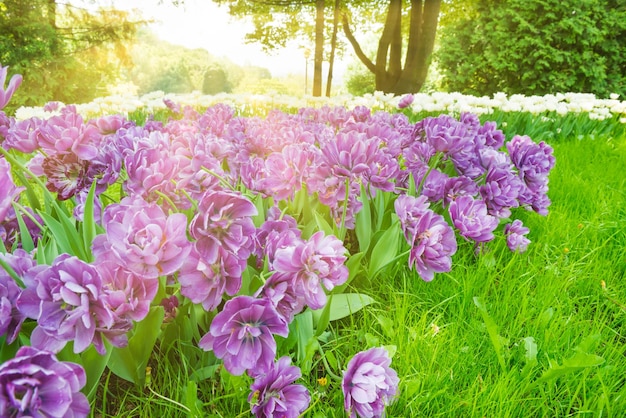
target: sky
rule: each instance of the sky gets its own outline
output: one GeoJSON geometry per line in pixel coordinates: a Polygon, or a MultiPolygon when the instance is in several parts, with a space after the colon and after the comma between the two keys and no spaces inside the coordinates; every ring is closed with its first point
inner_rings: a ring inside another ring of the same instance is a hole
{"type": "MultiPolygon", "coordinates": [[[[291,74],[304,74],[306,63],[303,49],[294,44],[268,55],[259,44],[245,44],[245,35],[253,27],[252,23],[236,19],[230,16],[225,6],[219,6],[208,0],[185,0],[184,5],[173,6],[169,0],[163,0],[160,5],[158,0],[101,0],[96,2],[102,6],[111,6],[123,10],[135,9],[140,11],[143,17],[156,20],[150,27],[159,38],[171,43],[191,48],[203,48],[216,57],[226,57],[240,65],[253,65],[268,68],[275,78],[291,74]]],[[[335,76],[339,78],[345,70],[345,65],[341,62],[336,64],[335,76]]],[[[312,60],[309,59],[309,73],[312,73],[312,60]]]]}

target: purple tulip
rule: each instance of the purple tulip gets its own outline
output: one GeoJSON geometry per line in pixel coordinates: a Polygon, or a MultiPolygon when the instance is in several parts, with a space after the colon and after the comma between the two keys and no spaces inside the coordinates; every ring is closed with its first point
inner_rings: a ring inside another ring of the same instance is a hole
{"type": "Polygon", "coordinates": [[[26,154],[34,152],[39,146],[38,140],[39,128],[44,122],[43,120],[33,117],[19,121],[17,121],[12,118],[5,135],[5,139],[2,145],[5,149],[15,149],[26,154]]]}
{"type": "Polygon", "coordinates": [[[200,339],[199,346],[206,351],[212,350],[216,356],[224,361],[224,366],[231,374],[240,375],[249,370],[256,374],[266,371],[272,366],[276,353],[276,344],[273,333],[287,338],[289,332],[287,324],[270,303],[264,299],[256,299],[250,296],[238,296],[226,302],[222,310],[214,318],[210,326],[209,332],[200,339]]]}
{"type": "Polygon", "coordinates": [[[473,196],[477,195],[479,191],[477,184],[471,179],[465,176],[450,177],[445,183],[443,187],[444,191],[444,196],[443,200],[444,206],[448,206],[452,200],[464,195],[473,196]]]}
{"type": "Polygon", "coordinates": [[[98,149],[102,136],[99,132],[96,126],[84,123],[81,115],[77,113],[75,106],[66,106],[62,110],[60,115],[54,116],[44,122],[39,129],[39,134],[37,137],[39,145],[45,152],[49,156],[60,154],[74,154],[78,159],[85,160],[89,160],[95,157],[98,153],[98,149]]]}
{"type": "Polygon", "coordinates": [[[181,213],[175,213],[167,216],[157,204],[149,203],[138,197],[134,198],[126,197],[118,204],[111,204],[104,211],[103,223],[106,229],[106,235],[98,235],[93,242],[93,252],[97,262],[114,261],[128,270],[140,276],[151,278],[173,274],[182,266],[191,249],[191,244],[187,238],[187,217],[181,213]]]}
{"type": "Polygon", "coordinates": [[[511,251],[522,253],[525,252],[531,241],[525,236],[530,232],[528,228],[524,226],[521,220],[515,220],[511,223],[504,226],[504,233],[506,237],[507,245],[511,251]]]}
{"type": "Polygon", "coordinates": [[[311,309],[318,309],[325,306],[327,299],[324,289],[331,290],[336,286],[344,284],[348,277],[348,270],[344,263],[346,259],[346,251],[342,241],[332,235],[326,236],[323,231],[318,231],[310,237],[308,241],[301,241],[292,246],[278,249],[275,254],[275,258],[272,266],[275,271],[293,276],[296,287],[296,292],[304,298],[311,309]]]}
{"type": "Polygon", "coordinates": [[[134,151],[127,151],[124,155],[124,165],[127,172],[128,178],[124,185],[125,191],[131,196],[140,196],[149,201],[155,201],[161,198],[161,195],[167,195],[173,202],[177,200],[175,185],[172,180],[176,178],[176,174],[180,169],[180,158],[171,154],[168,134],[158,131],[150,133],[148,138],[141,138],[135,145],[134,151]]]}
{"type": "Polygon", "coordinates": [[[181,269],[178,276],[178,281],[181,286],[181,294],[189,299],[194,303],[201,303],[205,311],[212,311],[220,305],[224,294],[234,296],[241,288],[243,270],[241,261],[232,253],[220,247],[214,254],[215,258],[211,259],[201,256],[194,247],[181,269]]]}
{"type": "Polygon", "coordinates": [[[109,262],[96,265],[102,277],[102,284],[105,291],[103,298],[108,306],[117,317],[128,319],[138,322],[145,318],[149,312],[150,306],[155,297],[159,287],[159,280],[156,278],[149,278],[140,276],[127,270],[115,263],[109,262]]]}
{"type": "Polygon", "coordinates": [[[530,137],[516,135],[506,145],[508,152],[513,163],[518,170],[520,177],[531,190],[535,190],[542,189],[547,182],[547,176],[555,164],[555,158],[553,155],[553,149],[543,141],[538,144],[533,141],[530,137]]]}
{"type": "Polygon", "coordinates": [[[196,240],[196,247],[201,256],[207,259],[209,263],[217,259],[217,253],[220,248],[230,252],[240,260],[243,269],[247,260],[253,249],[254,244],[253,237],[256,230],[251,218],[257,214],[257,209],[251,201],[238,193],[225,191],[207,191],[198,204],[197,213],[190,225],[190,233],[196,240]]]}
{"type": "Polygon", "coordinates": [[[13,181],[11,174],[11,167],[8,161],[4,157],[0,156],[0,223],[6,219],[9,213],[13,211],[12,203],[18,199],[19,195],[25,188],[23,187],[17,187],[13,181]]]}
{"type": "Polygon", "coordinates": [[[394,400],[398,392],[399,379],[396,372],[390,366],[391,360],[386,350],[382,348],[372,348],[368,350],[358,353],[349,361],[346,369],[343,374],[342,385],[344,396],[344,408],[349,413],[351,418],[360,417],[384,417],[384,408],[394,400]]]}
{"type": "Polygon", "coordinates": [[[309,168],[312,162],[307,149],[308,145],[297,144],[292,144],[284,147],[281,152],[276,152],[269,155],[265,161],[265,177],[258,182],[258,188],[268,195],[273,197],[277,201],[291,199],[297,191],[301,189],[308,174],[309,168]]]}
{"type": "Polygon", "coordinates": [[[297,289],[296,280],[296,276],[289,274],[276,272],[266,280],[255,296],[260,295],[268,300],[276,309],[281,316],[285,318],[286,322],[291,323],[295,315],[303,311],[306,305],[306,301],[303,295],[297,289]]]}
{"type": "Polygon", "coordinates": [[[72,418],[87,417],[90,411],[89,403],[86,396],[79,391],[86,385],[86,375],[84,369],[78,364],[58,361],[55,355],[47,351],[41,351],[29,346],[23,346],[17,352],[14,358],[0,365],[0,417],[57,417],[72,418]]]}
{"type": "Polygon", "coordinates": [[[266,256],[270,265],[273,263],[277,249],[295,245],[301,239],[301,232],[298,228],[296,219],[289,215],[285,214],[283,215],[278,207],[274,206],[268,210],[267,219],[256,232],[254,254],[257,258],[259,266],[261,268],[266,256]]]}
{"type": "Polygon", "coordinates": [[[461,196],[451,202],[448,209],[452,221],[454,225],[458,230],[461,236],[477,242],[486,242],[494,239],[493,232],[498,225],[498,218],[492,216],[487,213],[487,207],[484,201],[468,196],[461,196]]]}
{"type": "Polygon", "coordinates": [[[283,356],[265,372],[256,377],[254,383],[250,386],[251,391],[248,400],[251,404],[251,412],[258,418],[265,418],[269,417],[280,418],[296,418],[307,409],[310,402],[310,396],[307,389],[303,385],[293,384],[297,379],[301,377],[301,372],[298,367],[290,365],[291,359],[287,356],[283,356]]]}
{"type": "Polygon", "coordinates": [[[485,178],[485,184],[479,187],[480,194],[488,209],[489,214],[502,218],[507,218],[512,214],[510,209],[519,206],[518,198],[520,193],[524,186],[521,180],[509,169],[493,166],[488,169],[485,178]]]}
{"type": "Polygon", "coordinates": [[[0,110],[4,108],[8,103],[15,92],[20,85],[22,81],[22,75],[18,74],[14,74],[11,78],[9,82],[7,87],[5,89],[5,84],[8,70],[9,66],[3,67],[0,64],[0,110]]]}
{"type": "Polygon", "coordinates": [[[401,194],[395,202],[395,211],[399,218],[405,238],[411,247],[409,258],[409,266],[414,266],[422,279],[430,282],[434,277],[434,272],[446,272],[451,270],[451,258],[457,250],[457,245],[453,229],[447,224],[443,217],[429,209],[425,195],[418,198],[401,194]]]}
{"type": "Polygon", "coordinates": [[[37,272],[33,279],[33,284],[22,291],[17,300],[17,307],[25,316],[37,320],[37,325],[31,334],[31,346],[56,352],[63,348],[68,341],[74,341],[74,352],[78,353],[83,351],[93,343],[99,353],[104,354],[103,336],[111,336],[110,341],[115,344],[125,344],[124,333],[130,329],[130,323],[115,316],[105,302],[102,280],[96,267],[68,254],[62,254],[56,258],[52,265],[37,272]]]}
{"type": "Polygon", "coordinates": [[[414,96],[411,94],[407,94],[403,96],[402,96],[398,103],[397,107],[400,109],[403,109],[408,107],[412,104],[414,100],[414,96]]]}

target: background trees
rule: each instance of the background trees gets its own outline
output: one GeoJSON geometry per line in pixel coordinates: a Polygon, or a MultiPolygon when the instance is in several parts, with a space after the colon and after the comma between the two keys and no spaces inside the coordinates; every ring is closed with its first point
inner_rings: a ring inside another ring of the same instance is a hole
{"type": "Polygon", "coordinates": [[[437,58],[438,66],[443,75],[443,88],[468,94],[489,95],[499,91],[507,93],[542,94],[558,92],[591,92],[605,97],[612,93],[626,94],[626,3],[621,0],[594,0],[576,1],[544,0],[486,0],[459,3],[455,2],[444,18],[437,58]]]}
{"type": "Polygon", "coordinates": [[[144,22],[125,12],[114,10],[95,10],[77,6],[78,2],[58,4],[53,0],[0,0],[0,62],[4,65],[9,65],[11,73],[21,73],[24,77],[24,83],[10,104],[13,108],[22,105],[39,105],[51,100],[58,100],[70,103],[88,101],[105,92],[105,85],[114,80],[122,67],[130,64],[123,41],[132,38],[138,26],[144,22]]]}
{"type": "Polygon", "coordinates": [[[387,9],[374,60],[366,55],[353,32],[352,25],[346,13],[343,19],[343,30],[355,53],[359,59],[375,77],[375,89],[380,91],[399,94],[419,91],[424,84],[430,63],[434,44],[441,4],[440,0],[389,0],[375,4],[364,2],[356,2],[354,10],[351,14],[352,20],[362,25],[367,24],[362,18],[365,14],[363,8],[379,10],[387,9]]]}

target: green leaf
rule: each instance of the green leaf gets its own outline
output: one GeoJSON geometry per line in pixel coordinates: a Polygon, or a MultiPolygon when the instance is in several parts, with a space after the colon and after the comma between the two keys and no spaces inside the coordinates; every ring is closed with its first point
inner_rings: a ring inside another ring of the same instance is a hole
{"type": "Polygon", "coordinates": [[[370,202],[367,196],[366,190],[363,184],[361,184],[361,192],[360,196],[363,205],[361,210],[356,214],[355,227],[355,231],[359,245],[359,248],[362,253],[368,250],[372,236],[372,226],[370,202]]]}
{"type": "Polygon", "coordinates": [[[22,248],[28,252],[32,252],[35,247],[32,237],[23,219],[22,214],[16,206],[14,206],[15,212],[19,227],[20,233],[20,239],[22,246],[22,248]]]}
{"type": "Polygon", "coordinates": [[[163,306],[153,306],[147,316],[141,321],[135,324],[134,334],[129,339],[128,345],[123,348],[113,348],[108,366],[113,373],[122,378],[141,386],[145,383],[145,372],[148,361],[158,336],[165,312],[163,306]]]}
{"type": "MultiPolygon", "coordinates": [[[[343,293],[341,294],[333,294],[332,299],[328,301],[327,306],[329,310],[328,321],[334,321],[348,316],[375,302],[373,298],[365,294],[353,293],[343,293]]],[[[312,312],[312,319],[315,324],[319,324],[322,318],[322,314],[325,309],[308,312],[312,312]]]]}
{"type": "Polygon", "coordinates": [[[334,230],[333,228],[328,222],[325,218],[316,211],[313,211],[313,212],[315,219],[316,224],[319,230],[323,231],[326,235],[336,235],[334,230]]]}
{"type": "Polygon", "coordinates": [[[314,335],[317,337],[321,335],[328,325],[330,321],[331,304],[333,296],[332,294],[328,296],[328,300],[325,306],[321,309],[321,313],[317,321],[314,321],[316,330],[314,335]]]}
{"type": "Polygon", "coordinates": [[[83,241],[85,253],[88,257],[86,261],[90,262],[93,261],[93,256],[91,252],[91,244],[97,233],[96,230],[96,223],[94,217],[94,206],[96,182],[94,181],[91,186],[86,199],[84,208],[83,225],[83,241]]]}
{"type": "Polygon", "coordinates": [[[295,316],[293,321],[297,344],[297,350],[296,350],[298,362],[300,365],[303,374],[307,374],[311,367],[313,354],[311,347],[312,342],[316,342],[314,328],[312,311],[306,309],[305,311],[295,316]]]}
{"type": "Polygon", "coordinates": [[[396,217],[390,226],[382,235],[375,245],[371,253],[368,274],[369,278],[374,278],[382,269],[396,259],[400,246],[402,234],[399,221],[396,217]]]}
{"type": "Polygon", "coordinates": [[[525,356],[527,363],[532,364],[537,364],[537,355],[538,351],[536,342],[532,336],[522,339],[524,340],[525,356]]]}
{"type": "Polygon", "coordinates": [[[579,351],[573,356],[567,359],[566,358],[560,366],[558,363],[551,363],[549,369],[544,372],[533,384],[534,386],[553,380],[562,376],[577,372],[586,368],[598,366],[604,363],[605,361],[603,357],[579,351]]]}
{"type": "Polygon", "coordinates": [[[361,261],[365,255],[363,251],[349,256],[349,257],[345,264],[348,269],[349,273],[348,279],[343,284],[338,286],[333,289],[333,294],[343,293],[344,291],[356,276],[358,274],[362,271],[363,267],[361,261]]]}
{"type": "Polygon", "coordinates": [[[188,382],[185,394],[185,403],[188,409],[189,409],[188,414],[189,418],[194,418],[203,416],[200,410],[200,404],[199,400],[197,396],[197,383],[192,380],[188,381],[188,382]]]}
{"type": "Polygon", "coordinates": [[[503,371],[505,371],[506,367],[503,355],[503,348],[500,335],[498,333],[496,324],[487,311],[486,307],[482,301],[480,297],[473,297],[474,304],[478,307],[486,327],[489,336],[496,353],[499,363],[503,371]]]}

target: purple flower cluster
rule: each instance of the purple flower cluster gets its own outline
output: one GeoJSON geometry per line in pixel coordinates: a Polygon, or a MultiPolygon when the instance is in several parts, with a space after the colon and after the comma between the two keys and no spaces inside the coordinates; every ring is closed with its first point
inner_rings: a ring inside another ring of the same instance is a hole
{"type": "MultiPolygon", "coordinates": [[[[501,222],[509,249],[523,253],[529,244],[528,229],[518,220],[509,219],[518,206],[546,215],[548,205],[548,176],[555,163],[551,147],[519,135],[508,142],[492,122],[481,125],[476,115],[430,117],[412,125],[405,115],[355,108],[331,107],[301,109],[296,115],[273,110],[266,118],[237,118],[232,108],[222,105],[213,106],[203,113],[165,101],[173,117],[166,123],[149,120],[142,128],[117,115],[84,120],[75,107],[49,103],[45,111],[56,112],[48,118],[17,121],[0,112],[0,133],[3,149],[33,155],[27,166],[32,174],[43,178],[47,189],[74,207],[74,217],[83,223],[88,192],[95,184],[94,217],[103,232],[92,241],[93,263],[65,253],[37,266],[32,255],[20,248],[18,215],[14,209],[24,189],[14,184],[9,163],[0,156],[0,237],[9,254],[0,255],[13,274],[0,270],[0,335],[14,343],[26,318],[37,321],[29,337],[32,347],[20,349],[16,358],[0,367],[0,416],[80,416],[88,414],[88,403],[78,391],[84,386],[84,372],[74,365],[59,363],[53,355],[71,341],[77,354],[93,345],[102,355],[105,339],[118,348],[124,346],[133,322],[145,319],[151,307],[160,303],[167,312],[166,323],[192,304],[201,304],[213,320],[198,345],[222,360],[226,371],[236,375],[247,373],[254,380],[249,398],[254,416],[296,417],[307,409],[311,398],[306,388],[294,382],[302,375],[287,356],[277,359],[276,335],[287,338],[291,321],[305,309],[319,310],[326,305],[329,292],[348,281],[348,251],[339,237],[310,229],[319,215],[341,229],[354,229],[359,211],[382,193],[389,193],[404,237],[410,246],[408,264],[427,282],[437,273],[449,272],[457,249],[456,234],[478,246],[492,240],[501,222]],[[123,197],[111,203],[108,187],[116,182],[123,197]],[[292,209],[308,205],[304,214],[292,209]]],[[[384,416],[384,408],[397,396],[399,379],[384,348],[375,348],[356,354],[348,364],[342,380],[346,411],[353,417],[384,416]]],[[[6,104],[22,79],[14,77],[5,91],[6,68],[0,67],[0,109],[6,104]]],[[[21,218],[34,237],[40,219],[30,212],[21,218]]],[[[399,109],[410,106],[415,96],[407,95],[398,102],[399,109]]],[[[37,259],[49,257],[49,253],[39,252],[37,259]]]]}
{"type": "Polygon", "coordinates": [[[344,406],[351,418],[360,417],[367,418],[380,417],[384,416],[384,408],[394,400],[398,393],[398,387],[399,379],[395,370],[390,367],[391,360],[385,348],[372,348],[365,351],[357,353],[349,362],[343,375],[342,388],[344,395],[344,406]]]}
{"type": "MultiPolygon", "coordinates": [[[[417,123],[414,128],[414,140],[405,143],[402,149],[402,158],[408,172],[418,186],[419,200],[398,197],[395,207],[406,239],[411,246],[409,264],[415,266],[422,279],[431,280],[434,272],[450,271],[450,256],[457,250],[453,235],[443,219],[431,211],[429,207],[441,208],[446,211],[456,232],[465,239],[478,245],[495,239],[494,231],[512,216],[512,209],[522,207],[533,210],[542,215],[546,215],[550,201],[547,195],[548,187],[548,176],[555,163],[552,148],[544,142],[536,143],[526,136],[516,136],[505,145],[504,133],[496,129],[494,122],[481,125],[476,115],[464,114],[458,120],[450,116],[427,118],[417,123]]],[[[508,227],[504,230],[509,248],[523,253],[530,241],[524,236],[529,230],[520,228],[521,222],[513,227],[508,227]]]]}
{"type": "Polygon", "coordinates": [[[86,377],[84,369],[78,364],[67,362],[60,362],[51,352],[38,350],[32,347],[24,346],[19,349],[14,358],[0,365],[0,417],[87,417],[90,410],[89,403],[86,396],[79,391],[86,385],[86,377]]]}

